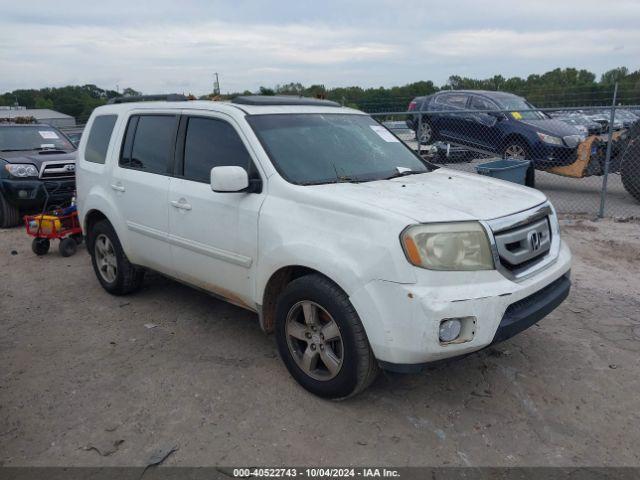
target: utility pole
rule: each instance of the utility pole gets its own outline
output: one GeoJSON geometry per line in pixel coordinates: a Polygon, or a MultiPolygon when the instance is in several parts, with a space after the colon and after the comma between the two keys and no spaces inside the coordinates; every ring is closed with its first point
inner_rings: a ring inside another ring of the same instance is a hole
{"type": "Polygon", "coordinates": [[[214,96],[219,96],[220,94],[219,76],[217,72],[215,72],[214,75],[215,75],[215,79],[213,88],[213,92],[214,96]]]}

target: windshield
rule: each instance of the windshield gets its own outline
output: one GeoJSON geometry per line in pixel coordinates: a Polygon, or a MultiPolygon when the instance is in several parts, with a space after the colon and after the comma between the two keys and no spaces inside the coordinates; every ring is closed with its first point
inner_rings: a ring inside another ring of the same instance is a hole
{"type": "Polygon", "coordinates": [[[0,126],[0,151],[21,151],[34,150],[57,149],[68,151],[74,150],[73,146],[58,130],[46,125],[38,126],[8,126],[4,127],[0,126]]]}
{"type": "Polygon", "coordinates": [[[522,98],[514,96],[504,96],[496,99],[503,110],[509,110],[512,117],[517,120],[531,120],[544,119],[548,118],[545,114],[540,111],[536,110],[534,106],[522,98]]]}
{"type": "Polygon", "coordinates": [[[399,174],[422,173],[430,171],[428,165],[415,155],[396,137],[369,116],[353,114],[269,114],[248,116],[247,120],[263,145],[275,167],[284,178],[290,182],[298,184],[315,184],[348,181],[358,182],[385,179],[399,174]]]}

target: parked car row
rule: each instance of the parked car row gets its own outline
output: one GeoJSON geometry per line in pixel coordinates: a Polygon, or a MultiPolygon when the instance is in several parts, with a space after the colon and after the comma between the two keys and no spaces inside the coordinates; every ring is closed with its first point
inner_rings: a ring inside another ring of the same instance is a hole
{"type": "MultiPolygon", "coordinates": [[[[562,110],[549,112],[550,116],[576,126],[580,131],[589,135],[607,133],[609,129],[610,115],[611,117],[610,109],[587,109],[583,110],[562,110]],[[580,127],[585,127],[586,129],[580,127]]],[[[632,124],[640,119],[640,114],[636,114],[632,110],[621,108],[617,108],[615,112],[613,130],[618,131],[624,128],[629,128],[632,124]]]]}

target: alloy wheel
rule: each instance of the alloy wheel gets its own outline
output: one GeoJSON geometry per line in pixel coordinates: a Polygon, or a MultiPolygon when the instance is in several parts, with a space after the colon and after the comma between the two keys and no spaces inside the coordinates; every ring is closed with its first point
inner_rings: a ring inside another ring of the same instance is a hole
{"type": "Polygon", "coordinates": [[[512,144],[505,149],[504,156],[505,158],[524,159],[526,158],[526,152],[524,148],[520,145],[516,144],[512,144]]]}
{"type": "Polygon", "coordinates": [[[117,258],[113,245],[107,236],[103,234],[101,234],[96,238],[94,250],[99,273],[106,282],[112,283],[116,280],[117,274],[117,258]]]}
{"type": "Polygon", "coordinates": [[[432,129],[430,124],[426,122],[423,122],[419,127],[419,136],[420,142],[424,144],[428,143],[431,139],[432,135],[432,129]]]}
{"type": "Polygon", "coordinates": [[[326,310],[315,302],[305,300],[294,304],[289,311],[286,320],[285,328],[287,344],[290,352],[297,365],[306,374],[316,380],[325,381],[333,379],[340,372],[344,358],[344,344],[338,324],[326,310]]]}

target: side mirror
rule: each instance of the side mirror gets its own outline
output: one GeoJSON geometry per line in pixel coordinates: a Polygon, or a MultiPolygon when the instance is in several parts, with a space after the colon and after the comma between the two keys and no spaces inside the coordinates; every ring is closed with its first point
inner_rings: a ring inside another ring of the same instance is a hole
{"type": "Polygon", "coordinates": [[[223,166],[212,168],[210,176],[211,184],[211,189],[215,192],[240,192],[246,190],[249,186],[249,179],[247,171],[243,168],[238,166],[223,166]]]}
{"type": "Polygon", "coordinates": [[[505,117],[503,113],[501,112],[494,111],[490,111],[486,114],[498,120],[503,120],[505,117]]]}

